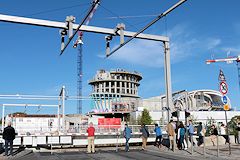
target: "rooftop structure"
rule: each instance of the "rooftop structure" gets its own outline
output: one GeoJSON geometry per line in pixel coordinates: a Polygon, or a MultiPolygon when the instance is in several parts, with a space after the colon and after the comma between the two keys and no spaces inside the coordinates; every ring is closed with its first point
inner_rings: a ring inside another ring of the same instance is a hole
{"type": "MultiPolygon", "coordinates": [[[[184,110],[195,111],[204,111],[219,110],[223,110],[224,105],[222,101],[222,95],[219,91],[204,89],[206,90],[198,90],[190,91],[188,92],[184,90],[173,94],[173,99],[174,109],[184,111],[184,110]]],[[[144,107],[152,111],[163,110],[167,109],[165,95],[161,95],[163,96],[152,97],[147,99],[143,99],[142,102],[142,107],[144,107]]],[[[227,104],[231,107],[231,103],[229,98],[227,96],[227,104]]]]}
{"type": "Polygon", "coordinates": [[[92,80],[89,81],[89,84],[92,85],[92,91],[91,95],[94,101],[94,106],[95,112],[118,112],[135,111],[138,106],[138,98],[139,100],[138,92],[139,82],[142,78],[141,74],[135,71],[133,72],[126,71],[122,69],[118,69],[114,70],[108,71],[103,70],[99,70],[92,80]]]}

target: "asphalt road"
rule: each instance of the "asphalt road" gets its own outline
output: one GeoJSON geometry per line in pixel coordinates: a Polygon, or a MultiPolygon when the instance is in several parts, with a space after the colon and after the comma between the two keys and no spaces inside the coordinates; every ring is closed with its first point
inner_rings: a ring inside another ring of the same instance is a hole
{"type": "Polygon", "coordinates": [[[8,157],[4,159],[8,159],[29,160],[74,160],[78,159],[83,160],[160,160],[158,159],[167,160],[187,160],[192,158],[181,157],[167,154],[163,153],[159,153],[148,151],[132,150],[129,152],[121,151],[117,152],[113,151],[99,151],[96,153],[92,154],[88,154],[84,152],[75,152],[55,153],[52,154],[48,152],[32,152],[27,154],[23,156],[8,157]]]}
{"type": "Polygon", "coordinates": [[[16,159],[17,160],[77,160],[75,159],[82,160],[160,160],[188,160],[192,159],[197,160],[208,159],[215,160],[224,159],[239,160],[239,153],[240,145],[232,145],[232,154],[230,157],[228,154],[228,150],[227,146],[222,146],[220,150],[221,156],[219,157],[216,156],[216,148],[211,147],[207,149],[207,155],[204,156],[201,152],[202,152],[202,148],[194,148],[194,153],[195,154],[191,155],[189,150],[177,150],[174,152],[165,148],[159,149],[153,146],[148,146],[146,151],[140,150],[140,146],[133,147],[132,145],[130,152],[125,152],[124,147],[120,147],[118,152],[115,151],[116,147],[108,147],[96,148],[96,153],[92,154],[86,154],[86,148],[82,148],[76,149],[77,148],[67,149],[55,149],[51,155],[50,150],[40,150],[26,149],[17,153],[13,156],[4,157],[2,153],[0,156],[0,160],[16,159]]]}

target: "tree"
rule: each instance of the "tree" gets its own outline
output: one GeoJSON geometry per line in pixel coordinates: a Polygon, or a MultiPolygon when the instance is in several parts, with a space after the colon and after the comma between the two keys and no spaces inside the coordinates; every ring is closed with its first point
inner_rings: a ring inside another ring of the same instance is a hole
{"type": "MultiPolygon", "coordinates": [[[[211,117],[209,118],[208,116],[206,124],[206,132],[205,136],[209,136],[212,132],[212,130],[211,126],[217,122],[211,117]]],[[[216,127],[217,127],[217,126],[216,125],[216,127]]]]}
{"type": "Polygon", "coordinates": [[[139,124],[143,124],[148,125],[152,123],[152,119],[150,115],[148,110],[146,109],[145,108],[142,112],[142,115],[138,117],[138,122],[139,124]]]}
{"type": "Polygon", "coordinates": [[[229,134],[234,135],[238,135],[236,128],[238,122],[240,122],[240,115],[238,116],[236,116],[232,117],[231,121],[229,122],[228,123],[229,134]]]}

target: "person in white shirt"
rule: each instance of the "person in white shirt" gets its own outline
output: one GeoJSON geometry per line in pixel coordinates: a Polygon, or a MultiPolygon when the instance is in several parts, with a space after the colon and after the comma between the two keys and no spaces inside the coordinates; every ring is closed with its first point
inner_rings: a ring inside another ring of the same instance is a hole
{"type": "Polygon", "coordinates": [[[225,144],[228,143],[229,143],[229,138],[227,134],[226,133],[226,128],[224,124],[221,124],[220,129],[220,135],[224,137],[226,141],[225,140],[225,144]]]}

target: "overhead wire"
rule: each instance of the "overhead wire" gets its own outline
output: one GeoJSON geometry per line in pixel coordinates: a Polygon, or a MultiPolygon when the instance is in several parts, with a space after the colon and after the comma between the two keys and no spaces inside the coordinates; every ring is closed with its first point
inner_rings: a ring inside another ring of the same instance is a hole
{"type": "Polygon", "coordinates": [[[108,9],[101,4],[98,5],[108,12],[114,16],[118,17],[118,19],[120,19],[127,24],[136,29],[139,29],[137,27],[130,23],[125,20],[123,20],[125,19],[120,17],[122,16],[120,16],[109,9],[108,9]]]}
{"type": "Polygon", "coordinates": [[[81,6],[89,5],[91,3],[84,3],[82,4],[78,4],[70,6],[58,8],[46,10],[44,11],[40,11],[35,13],[24,15],[27,16],[31,16],[36,15],[49,13],[59,11],[73,8],[81,6]]]}
{"type": "Polygon", "coordinates": [[[151,17],[155,17],[158,15],[156,14],[152,15],[141,15],[133,16],[135,15],[131,16],[133,15],[127,16],[121,16],[109,17],[101,18],[104,19],[118,19],[119,18],[123,19],[136,18],[140,18],[151,17]]]}

